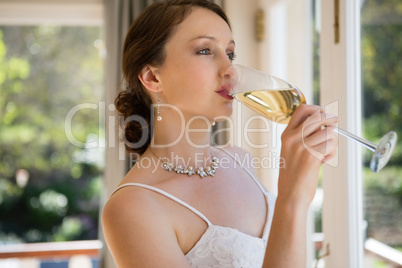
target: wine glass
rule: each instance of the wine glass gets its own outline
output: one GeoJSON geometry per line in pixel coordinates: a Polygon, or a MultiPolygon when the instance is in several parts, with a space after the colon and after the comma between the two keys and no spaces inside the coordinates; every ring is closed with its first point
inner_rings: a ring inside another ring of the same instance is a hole
{"type": "MultiPolygon", "coordinates": [[[[301,104],[307,103],[303,94],[296,86],[285,81],[267,74],[263,72],[240,65],[231,65],[223,79],[223,84],[229,86],[231,90],[230,95],[248,107],[272,121],[283,124],[287,124],[297,107],[301,104]]],[[[397,135],[393,130],[389,132],[381,138],[380,142],[377,144],[357,136],[341,128],[334,126],[336,132],[350,139],[359,143],[368,149],[374,152],[370,162],[370,169],[374,172],[379,172],[388,162],[396,145],[397,135]]]]}

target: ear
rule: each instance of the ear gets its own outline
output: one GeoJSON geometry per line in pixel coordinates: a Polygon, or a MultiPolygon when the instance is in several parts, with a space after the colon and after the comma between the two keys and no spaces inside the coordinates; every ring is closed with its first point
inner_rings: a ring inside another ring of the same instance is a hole
{"type": "Polygon", "coordinates": [[[138,76],[139,79],[144,86],[145,87],[149,90],[155,92],[157,92],[157,89],[160,83],[156,73],[156,69],[153,68],[149,66],[144,66],[146,67],[143,67],[138,76]]]}

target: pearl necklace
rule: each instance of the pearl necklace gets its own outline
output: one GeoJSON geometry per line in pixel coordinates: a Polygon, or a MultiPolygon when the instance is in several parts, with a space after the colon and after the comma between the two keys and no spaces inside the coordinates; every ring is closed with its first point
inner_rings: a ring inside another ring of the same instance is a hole
{"type": "Polygon", "coordinates": [[[179,174],[186,174],[189,176],[193,176],[191,175],[197,174],[202,178],[206,177],[207,176],[211,176],[213,177],[215,173],[219,166],[219,159],[216,157],[212,157],[212,162],[209,166],[205,167],[201,167],[196,170],[191,166],[187,168],[182,167],[181,165],[177,165],[176,168],[172,163],[166,162],[165,161],[162,165],[165,170],[170,171],[174,171],[179,174]]]}

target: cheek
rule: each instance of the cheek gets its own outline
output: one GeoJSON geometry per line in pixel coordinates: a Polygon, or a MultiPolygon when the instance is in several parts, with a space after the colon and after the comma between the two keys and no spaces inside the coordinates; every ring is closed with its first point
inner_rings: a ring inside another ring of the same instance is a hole
{"type": "Polygon", "coordinates": [[[170,61],[168,65],[165,65],[166,68],[163,72],[163,76],[161,76],[163,83],[163,88],[166,102],[181,107],[188,107],[192,105],[199,107],[199,103],[209,99],[208,94],[212,94],[219,85],[214,79],[213,71],[210,66],[199,61],[195,63],[190,60],[179,62],[175,61],[174,64],[170,61]]]}
{"type": "Polygon", "coordinates": [[[187,72],[183,71],[180,75],[176,75],[173,77],[171,77],[171,81],[169,84],[169,91],[171,91],[171,96],[177,99],[182,99],[184,100],[188,98],[197,98],[205,94],[209,91],[213,91],[213,87],[211,84],[211,78],[199,72],[195,76],[194,72],[187,72]]]}

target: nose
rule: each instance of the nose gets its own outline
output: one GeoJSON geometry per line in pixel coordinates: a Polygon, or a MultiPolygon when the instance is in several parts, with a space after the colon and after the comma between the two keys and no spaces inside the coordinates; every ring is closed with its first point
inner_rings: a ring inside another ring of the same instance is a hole
{"type": "Polygon", "coordinates": [[[225,85],[230,87],[230,92],[233,92],[236,88],[238,85],[239,79],[239,75],[234,64],[230,64],[226,69],[222,77],[222,85],[225,85]]]}
{"type": "Polygon", "coordinates": [[[236,72],[235,68],[233,64],[232,64],[227,67],[225,72],[224,75],[225,78],[231,78],[231,77],[233,78],[235,76],[236,72]]]}
{"type": "Polygon", "coordinates": [[[222,64],[219,71],[219,75],[221,78],[225,78],[228,79],[234,75],[235,71],[231,61],[228,60],[229,63],[222,64]]]}
{"type": "Polygon", "coordinates": [[[230,68],[233,64],[232,65],[232,61],[228,56],[226,50],[223,50],[223,49],[218,52],[217,53],[217,58],[216,58],[219,68],[218,66],[219,76],[222,78],[227,75],[230,75],[230,68]]]}

